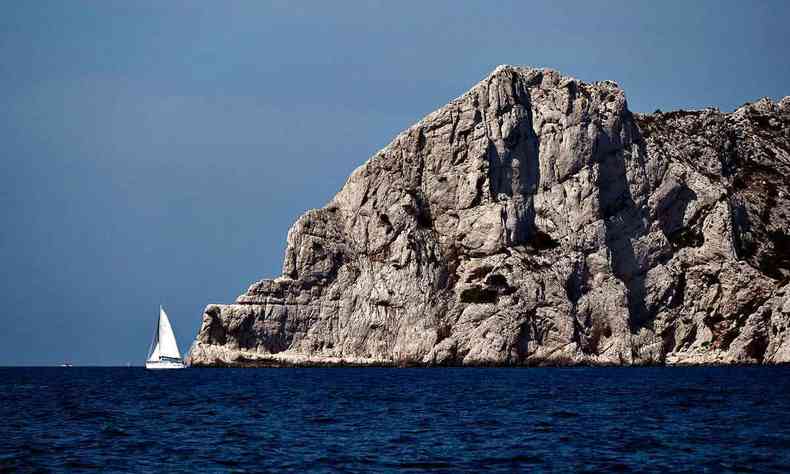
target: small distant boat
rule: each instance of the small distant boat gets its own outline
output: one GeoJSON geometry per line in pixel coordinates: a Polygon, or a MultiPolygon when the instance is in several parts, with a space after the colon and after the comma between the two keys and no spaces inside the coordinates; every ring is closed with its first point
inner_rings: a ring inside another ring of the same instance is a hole
{"type": "Polygon", "coordinates": [[[74,367],[72,366],[74,365],[69,362],[64,362],[59,366],[65,368],[69,368],[74,367]]]}
{"type": "Polygon", "coordinates": [[[181,369],[186,367],[182,360],[172,328],[167,315],[163,308],[160,305],[160,312],[154,336],[145,365],[146,369],[181,369]]]}

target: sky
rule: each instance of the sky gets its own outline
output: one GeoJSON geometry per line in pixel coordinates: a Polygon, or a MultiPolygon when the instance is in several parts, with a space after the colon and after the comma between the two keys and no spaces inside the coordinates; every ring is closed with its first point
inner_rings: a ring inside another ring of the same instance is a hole
{"type": "Polygon", "coordinates": [[[630,109],[636,112],[712,106],[728,111],[757,98],[790,96],[790,27],[790,1],[694,1],[507,2],[415,1],[379,2],[71,1],[0,2],[0,269],[0,365],[53,365],[68,360],[77,365],[142,365],[147,354],[160,304],[168,310],[182,353],[187,351],[200,326],[203,307],[211,303],[230,303],[255,280],[279,276],[288,228],[305,210],[322,206],[340,189],[349,173],[411,124],[469,89],[501,63],[553,68],[584,81],[615,80],[626,92],[630,109]]]}

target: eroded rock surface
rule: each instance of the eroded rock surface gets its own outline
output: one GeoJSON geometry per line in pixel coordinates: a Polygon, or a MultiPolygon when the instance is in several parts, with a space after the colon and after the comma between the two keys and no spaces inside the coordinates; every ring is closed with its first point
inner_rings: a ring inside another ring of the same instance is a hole
{"type": "Polygon", "coordinates": [[[775,104],[766,98],[726,114],[713,109],[640,115],[629,112],[623,91],[612,81],[587,84],[551,70],[501,66],[471,90],[408,129],[356,170],[328,206],[305,213],[290,230],[282,277],[255,282],[233,305],[209,305],[189,359],[193,365],[377,364],[408,365],[493,365],[695,363],[789,363],[790,357],[790,96],[775,104]]]}

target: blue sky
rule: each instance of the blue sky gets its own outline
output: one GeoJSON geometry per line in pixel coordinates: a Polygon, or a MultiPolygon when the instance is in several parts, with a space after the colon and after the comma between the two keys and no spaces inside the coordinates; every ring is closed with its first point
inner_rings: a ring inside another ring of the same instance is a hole
{"type": "Polygon", "coordinates": [[[78,364],[140,364],[145,357],[160,302],[169,311],[182,352],[187,350],[199,327],[205,304],[231,301],[256,279],[279,275],[287,229],[303,211],[326,204],[352,170],[416,120],[459,95],[502,63],[551,67],[586,81],[613,79],[624,88],[633,112],[714,106],[726,111],[766,95],[775,99],[790,94],[790,66],[786,49],[790,41],[790,1],[650,2],[237,2],[79,1],[0,2],[0,130],[2,185],[0,192],[0,304],[0,365],[49,365],[68,359],[78,364]]]}

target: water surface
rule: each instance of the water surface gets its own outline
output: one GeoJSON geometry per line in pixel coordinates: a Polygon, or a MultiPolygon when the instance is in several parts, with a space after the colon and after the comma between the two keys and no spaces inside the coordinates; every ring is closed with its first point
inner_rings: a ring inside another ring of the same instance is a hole
{"type": "Polygon", "coordinates": [[[503,471],[565,472],[569,471],[724,472],[790,472],[790,367],[733,367],[721,368],[428,369],[198,369],[152,372],[137,368],[0,368],[0,471],[232,472],[287,471],[399,472],[503,471]]]}

